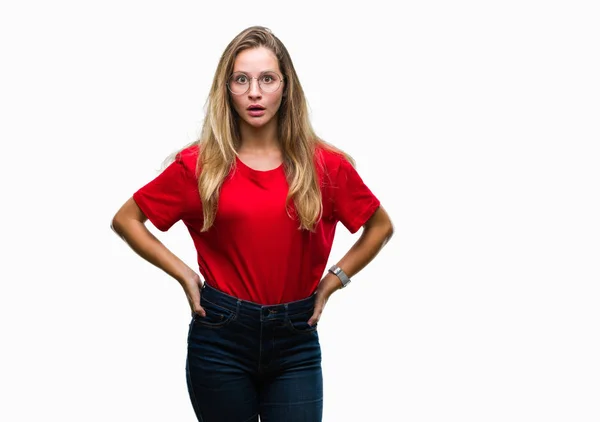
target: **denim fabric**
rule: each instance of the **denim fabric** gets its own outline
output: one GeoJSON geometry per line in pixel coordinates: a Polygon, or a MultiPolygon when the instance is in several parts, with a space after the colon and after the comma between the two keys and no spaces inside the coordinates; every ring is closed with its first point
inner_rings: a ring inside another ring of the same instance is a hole
{"type": "Polygon", "coordinates": [[[299,301],[275,305],[262,305],[232,297],[204,283],[201,293],[201,305],[206,311],[206,317],[195,314],[189,325],[186,376],[189,395],[198,420],[202,422],[238,422],[255,421],[268,422],[318,422],[322,421],[323,401],[323,384],[321,364],[321,351],[316,325],[311,327],[307,322],[313,312],[315,295],[299,301]]]}

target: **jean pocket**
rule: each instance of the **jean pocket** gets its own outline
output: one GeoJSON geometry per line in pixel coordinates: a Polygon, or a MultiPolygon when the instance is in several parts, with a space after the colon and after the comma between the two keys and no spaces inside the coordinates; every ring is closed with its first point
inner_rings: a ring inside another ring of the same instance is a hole
{"type": "Polygon", "coordinates": [[[206,300],[201,297],[201,305],[205,311],[206,315],[203,317],[195,312],[193,319],[193,324],[213,328],[219,328],[226,325],[236,318],[236,312],[224,307],[215,304],[206,300]]]}
{"type": "Polygon", "coordinates": [[[312,315],[315,310],[311,308],[310,310],[304,312],[293,314],[288,314],[286,320],[286,324],[289,329],[293,333],[311,333],[317,330],[318,323],[311,326],[308,323],[308,321],[312,315]]]}

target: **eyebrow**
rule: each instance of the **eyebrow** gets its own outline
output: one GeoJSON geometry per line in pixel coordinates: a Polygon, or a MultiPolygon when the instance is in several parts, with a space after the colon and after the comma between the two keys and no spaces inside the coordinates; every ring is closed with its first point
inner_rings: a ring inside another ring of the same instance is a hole
{"type": "MultiPolygon", "coordinates": [[[[271,72],[280,73],[273,69],[266,69],[268,70],[264,70],[259,73],[260,74],[267,72],[271,72]]],[[[247,74],[247,75],[251,73],[243,70],[236,70],[238,71],[233,71],[233,73],[242,73],[247,74]]]]}

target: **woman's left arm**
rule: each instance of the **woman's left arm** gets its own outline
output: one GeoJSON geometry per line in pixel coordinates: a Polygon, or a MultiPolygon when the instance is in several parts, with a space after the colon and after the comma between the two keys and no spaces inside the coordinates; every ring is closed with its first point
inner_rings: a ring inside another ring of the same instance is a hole
{"type": "MultiPolygon", "coordinates": [[[[392,236],[394,231],[393,225],[389,216],[385,210],[380,206],[363,226],[363,230],[360,237],[337,264],[346,274],[347,276],[351,278],[366,266],[379,252],[392,236]]],[[[308,322],[310,326],[317,322],[328,299],[335,291],[343,287],[339,278],[335,275],[328,272],[326,276],[322,279],[318,287],[316,296],[314,312],[308,322]]]]}

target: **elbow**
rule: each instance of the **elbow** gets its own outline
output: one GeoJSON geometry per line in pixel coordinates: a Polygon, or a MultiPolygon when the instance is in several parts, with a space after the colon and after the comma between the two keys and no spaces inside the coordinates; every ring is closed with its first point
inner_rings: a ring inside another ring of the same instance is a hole
{"type": "Polygon", "coordinates": [[[394,226],[389,216],[385,210],[381,206],[374,214],[366,223],[363,227],[364,227],[365,231],[370,231],[375,234],[380,239],[382,244],[384,245],[390,240],[394,233],[394,226]]]}
{"type": "Polygon", "coordinates": [[[121,237],[122,237],[131,225],[132,220],[136,220],[145,223],[145,216],[141,212],[131,197],[116,213],[111,220],[110,225],[111,230],[121,237]]]}
{"type": "Polygon", "coordinates": [[[384,214],[385,218],[382,219],[381,226],[381,231],[383,238],[383,244],[385,245],[392,237],[395,231],[393,223],[390,217],[387,213],[384,214]]]}
{"type": "Polygon", "coordinates": [[[394,233],[394,226],[390,219],[388,222],[386,229],[385,227],[385,235],[384,244],[388,242],[392,237],[394,233]]]}
{"type": "Polygon", "coordinates": [[[119,229],[120,231],[119,223],[116,216],[111,220],[110,225],[110,229],[115,233],[118,235],[120,235],[119,229]]]}
{"type": "Polygon", "coordinates": [[[121,215],[118,212],[112,219],[110,223],[110,229],[116,234],[121,237],[122,237],[123,233],[123,228],[124,226],[121,215]]]}

